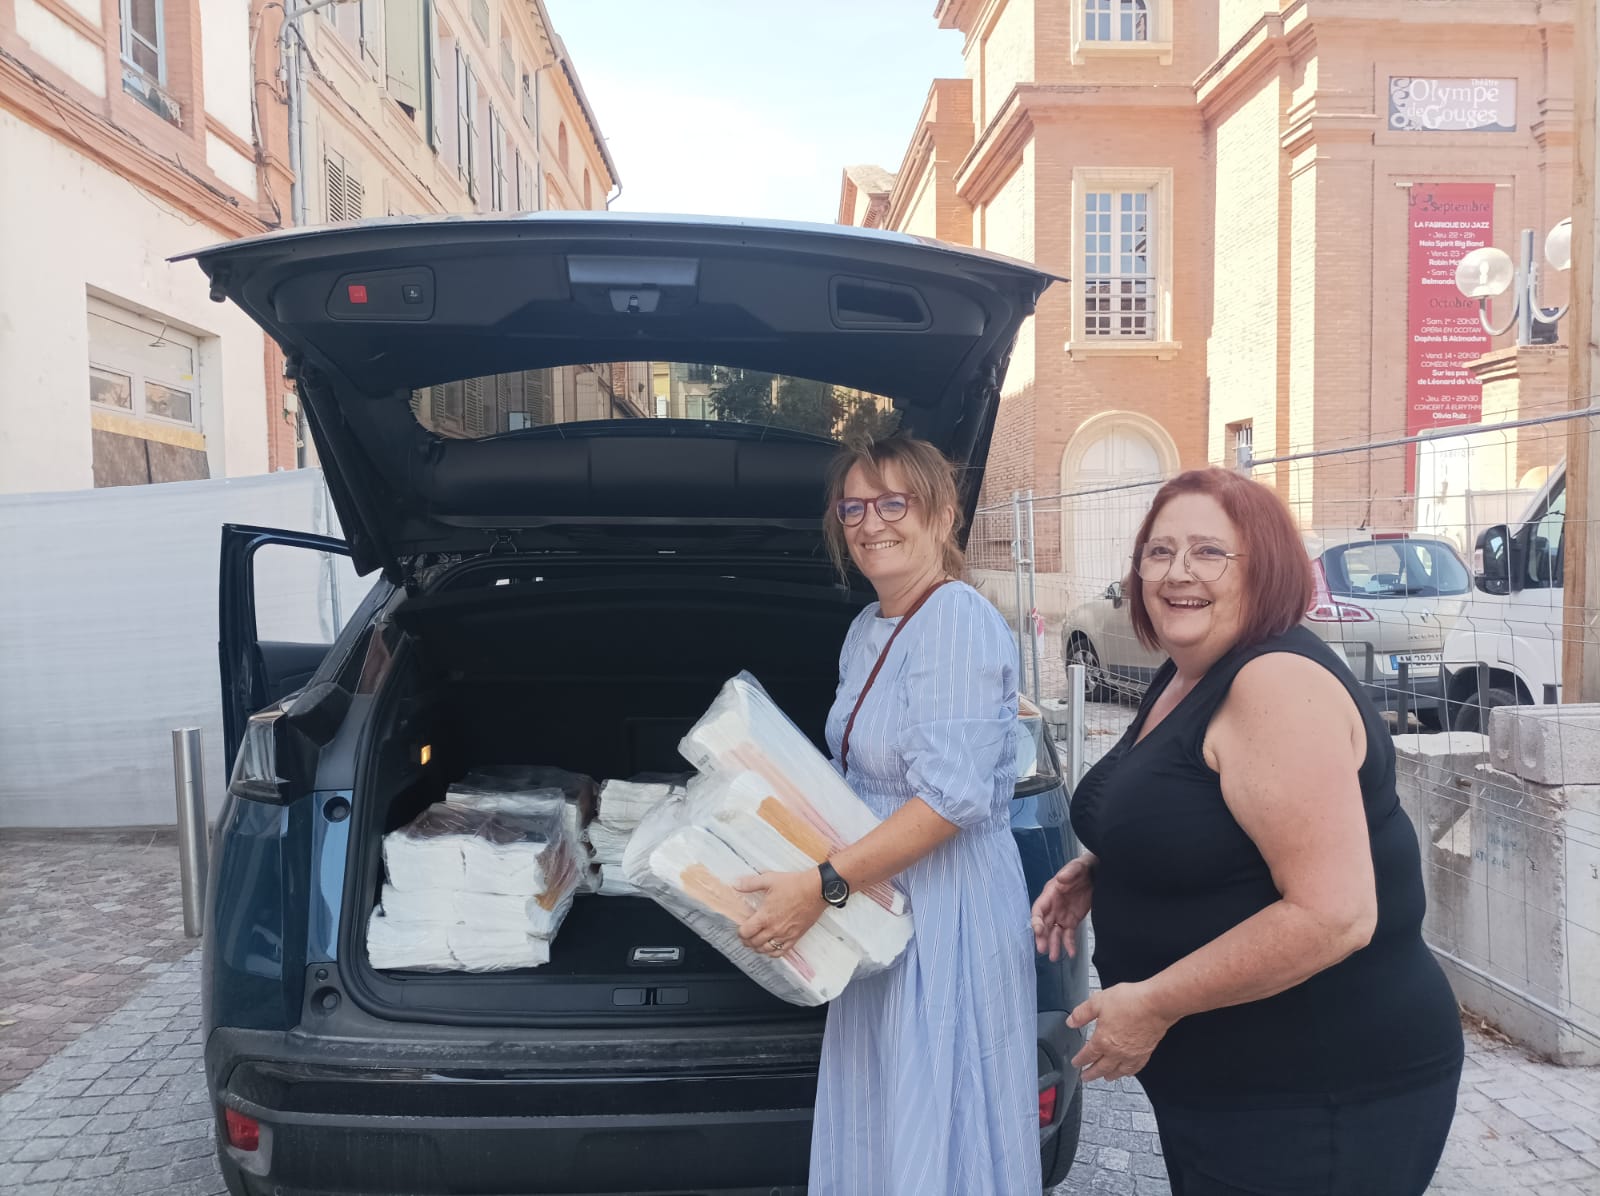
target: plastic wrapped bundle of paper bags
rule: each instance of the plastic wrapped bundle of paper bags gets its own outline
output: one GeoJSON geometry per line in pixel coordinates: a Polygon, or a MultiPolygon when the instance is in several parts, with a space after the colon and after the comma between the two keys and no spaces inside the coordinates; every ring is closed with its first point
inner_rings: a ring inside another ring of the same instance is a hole
{"type": "Polygon", "coordinates": [[[570,908],[582,874],[572,805],[562,788],[518,789],[506,778],[478,774],[451,788],[445,801],[432,804],[405,827],[385,836],[382,849],[388,881],[368,924],[368,953],[373,968],[480,971],[536,967],[549,961],[550,944],[570,908]]]}
{"type": "Polygon", "coordinates": [[[798,1005],[816,1005],[834,999],[852,979],[887,968],[903,954],[912,933],[911,913],[904,895],[892,885],[880,885],[852,895],[843,909],[830,908],[781,958],[746,949],[737,928],[757,906],[757,898],[732,887],[739,878],[762,872],[808,870],[871,831],[879,822],[832,767],[747,673],[727,683],[708,711],[683,740],[679,750],[699,771],[684,796],[659,805],[646,815],[629,842],[624,861],[626,877],[773,994],[798,1005]]]}
{"type": "Polygon", "coordinates": [[[600,874],[598,890],[603,896],[637,896],[640,890],[625,876],[623,864],[625,852],[634,832],[648,813],[665,802],[684,796],[683,777],[652,774],[645,774],[630,780],[607,780],[600,786],[597,819],[587,826],[586,839],[600,874]]]}

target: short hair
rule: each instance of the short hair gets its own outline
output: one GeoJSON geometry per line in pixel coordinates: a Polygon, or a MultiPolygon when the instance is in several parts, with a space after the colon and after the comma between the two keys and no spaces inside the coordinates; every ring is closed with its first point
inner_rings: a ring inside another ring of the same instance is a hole
{"type": "Polygon", "coordinates": [[[835,513],[835,505],[844,495],[845,482],[851,470],[859,465],[873,485],[887,489],[882,469],[893,462],[904,476],[908,492],[923,506],[922,518],[932,521],[940,510],[949,509],[953,516],[949,534],[942,548],[943,566],[948,575],[960,577],[966,569],[959,538],[963,517],[952,463],[933,444],[898,432],[880,439],[864,439],[844,444],[831,462],[827,476],[827,502],[824,514],[824,534],[829,554],[841,576],[847,576],[848,554],[845,530],[835,513]]]}
{"type": "Polygon", "coordinates": [[[1236,472],[1216,467],[1188,471],[1173,478],[1160,488],[1136,534],[1127,589],[1133,631],[1145,648],[1159,647],[1136,567],[1152,532],[1153,524],[1164,506],[1179,495],[1203,494],[1216,500],[1240,535],[1234,550],[1244,554],[1244,588],[1242,626],[1236,647],[1248,647],[1287,631],[1301,621],[1310,605],[1314,587],[1310,561],[1302,537],[1289,510],[1273,490],[1236,472]]]}

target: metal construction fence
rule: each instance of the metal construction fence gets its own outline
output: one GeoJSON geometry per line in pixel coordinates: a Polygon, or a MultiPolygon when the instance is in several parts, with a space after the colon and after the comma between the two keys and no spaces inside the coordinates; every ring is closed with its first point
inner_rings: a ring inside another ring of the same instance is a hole
{"type": "MultiPolygon", "coordinates": [[[[1566,459],[1570,434],[1600,429],[1594,409],[1262,458],[1243,447],[1225,464],[1274,489],[1297,519],[1312,566],[1316,592],[1303,622],[1342,658],[1396,736],[1401,797],[1417,826],[1429,896],[1427,936],[1466,1003],[1553,1059],[1600,1063],[1600,706],[1575,705],[1578,685],[1563,686],[1563,649],[1600,640],[1595,593],[1580,602],[1564,586],[1568,545],[1592,542],[1586,511],[1567,512],[1566,459]]],[[[1133,538],[1164,478],[1143,475],[1048,495],[1021,493],[977,511],[969,539],[969,577],[1003,612],[1017,637],[1022,684],[1063,734],[1081,727],[1063,755],[1092,763],[1121,737],[1164,654],[1138,643],[1128,618],[1133,538]],[[1070,693],[1069,665],[1081,665],[1082,692],[1070,693]]]]}

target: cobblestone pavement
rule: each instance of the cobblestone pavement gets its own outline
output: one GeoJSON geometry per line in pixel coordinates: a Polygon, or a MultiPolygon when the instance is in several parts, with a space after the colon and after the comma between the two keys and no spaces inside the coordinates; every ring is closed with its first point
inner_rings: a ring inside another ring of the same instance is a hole
{"type": "Polygon", "coordinates": [[[4,886],[4,903],[0,910],[0,1093],[12,1088],[44,1062],[123,1004],[140,976],[185,954],[194,944],[182,938],[182,914],[174,832],[165,830],[77,832],[0,832],[0,873],[4,886]]]}
{"type": "MultiPolygon", "coordinates": [[[[224,1196],[213,1153],[213,1121],[205,1093],[199,1035],[198,950],[181,938],[181,913],[176,900],[176,850],[170,837],[88,836],[29,837],[25,849],[9,834],[0,838],[0,867],[11,901],[0,921],[0,1007],[10,1010],[54,994],[37,978],[47,970],[37,963],[16,979],[4,967],[26,944],[46,959],[54,959],[53,934],[83,966],[50,974],[110,976],[73,1020],[36,1018],[55,1027],[42,1041],[51,1054],[0,1096],[0,1192],[29,1196],[224,1196]],[[99,886],[115,884],[124,910],[101,911],[99,886]],[[130,928],[137,954],[112,953],[118,926],[130,928]],[[32,881],[45,874],[68,894],[43,893],[32,881]],[[133,892],[143,893],[143,908],[134,908],[133,892]]],[[[1600,1196],[1600,1069],[1559,1069],[1471,1030],[1457,1118],[1432,1193],[1441,1196],[1600,1196]]],[[[1136,1083],[1128,1080],[1088,1088],[1078,1165],[1055,1196],[1169,1196],[1152,1115],[1136,1083]]]]}

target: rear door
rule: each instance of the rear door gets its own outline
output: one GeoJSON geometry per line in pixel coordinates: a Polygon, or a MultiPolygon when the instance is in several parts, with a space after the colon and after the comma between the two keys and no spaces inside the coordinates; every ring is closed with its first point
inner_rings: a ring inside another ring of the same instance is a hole
{"type": "Polygon", "coordinates": [[[345,541],[320,535],[227,524],[222,529],[219,587],[219,661],[227,760],[235,758],[248,716],[306,686],[351,618],[390,591],[389,583],[357,577],[345,541]]]}

